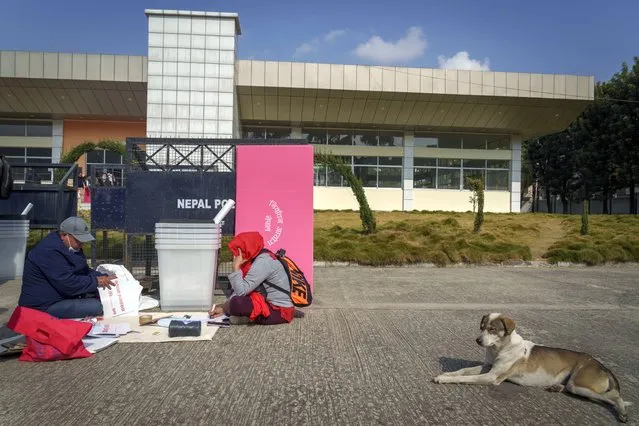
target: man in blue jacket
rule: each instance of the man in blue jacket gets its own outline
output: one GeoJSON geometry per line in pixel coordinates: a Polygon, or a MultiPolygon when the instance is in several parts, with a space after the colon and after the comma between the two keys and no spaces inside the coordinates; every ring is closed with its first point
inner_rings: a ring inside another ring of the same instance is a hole
{"type": "Polygon", "coordinates": [[[98,287],[111,288],[113,277],[98,272],[88,267],[87,260],[82,250],[82,244],[94,240],[85,221],[78,217],[69,217],[62,222],[58,231],[53,231],[30,250],[25,260],[19,305],[44,311],[58,318],[83,318],[89,316],[99,316],[103,314],[102,304],[97,293],[98,287]]]}

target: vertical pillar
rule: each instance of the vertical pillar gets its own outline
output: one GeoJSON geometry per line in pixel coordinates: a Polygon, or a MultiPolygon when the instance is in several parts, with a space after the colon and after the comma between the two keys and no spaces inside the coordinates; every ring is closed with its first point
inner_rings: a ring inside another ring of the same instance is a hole
{"type": "Polygon", "coordinates": [[[511,204],[510,212],[514,213],[521,213],[521,151],[522,139],[521,135],[511,135],[511,163],[510,182],[511,204]]]}
{"type": "Polygon", "coordinates": [[[302,137],[302,128],[300,127],[295,127],[295,126],[291,128],[291,139],[301,139],[302,137]]]}
{"type": "Polygon", "coordinates": [[[403,167],[403,183],[402,187],[403,195],[403,210],[408,211],[413,210],[413,196],[414,150],[414,132],[404,132],[404,144],[403,167]]]}
{"type": "Polygon", "coordinates": [[[149,31],[148,46],[147,136],[173,138],[232,138],[239,134],[239,115],[237,111],[236,86],[236,43],[240,30],[238,15],[234,13],[194,12],[167,10],[146,10],[149,31]]]}
{"type": "Polygon", "coordinates": [[[52,125],[52,163],[59,163],[61,159],[62,155],[63,147],[63,120],[53,120],[52,125]]]}

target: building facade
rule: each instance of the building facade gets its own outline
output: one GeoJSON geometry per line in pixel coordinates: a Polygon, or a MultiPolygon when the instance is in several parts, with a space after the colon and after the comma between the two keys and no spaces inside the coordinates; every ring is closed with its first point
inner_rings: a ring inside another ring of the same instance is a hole
{"type": "MultiPolygon", "coordinates": [[[[309,140],[317,151],[330,152],[343,158],[363,183],[371,207],[376,210],[427,210],[466,211],[472,209],[464,178],[481,174],[485,179],[485,211],[519,213],[521,188],[521,143],[529,138],[564,130],[594,99],[594,77],[586,76],[353,65],[237,60],[237,38],[241,36],[239,16],[231,13],[147,10],[148,24],[148,56],[0,51],[0,151],[14,163],[59,161],[63,153],[86,141],[123,140],[129,136],[207,138],[299,138],[309,140]]],[[[357,209],[356,200],[339,175],[324,166],[315,165],[315,209],[357,209]]],[[[88,154],[79,161],[81,166],[120,163],[118,154],[99,151],[88,154]]],[[[39,171],[40,179],[46,179],[46,172],[39,171]]]]}

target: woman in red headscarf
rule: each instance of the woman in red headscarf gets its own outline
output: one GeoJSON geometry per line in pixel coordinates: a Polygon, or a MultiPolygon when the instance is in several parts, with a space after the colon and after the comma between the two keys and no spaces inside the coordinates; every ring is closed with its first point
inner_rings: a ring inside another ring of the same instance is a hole
{"type": "Polygon", "coordinates": [[[279,260],[269,251],[264,251],[264,240],[259,232],[245,232],[239,234],[227,245],[233,254],[233,272],[228,276],[233,292],[223,305],[214,307],[209,313],[213,318],[222,314],[230,315],[233,324],[252,322],[259,324],[271,325],[292,322],[295,313],[295,309],[289,294],[282,291],[276,287],[290,292],[290,284],[288,276],[279,260]]]}

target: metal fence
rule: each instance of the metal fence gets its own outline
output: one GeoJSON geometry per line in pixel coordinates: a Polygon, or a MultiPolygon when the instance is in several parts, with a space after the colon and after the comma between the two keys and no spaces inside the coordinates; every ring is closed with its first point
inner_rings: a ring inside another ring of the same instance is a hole
{"type": "MultiPolygon", "coordinates": [[[[90,212],[82,213],[90,217],[91,225],[97,240],[91,245],[90,261],[93,266],[105,263],[121,263],[146,287],[152,287],[158,280],[158,262],[154,238],[154,226],[157,221],[188,218],[204,220],[211,219],[218,207],[213,201],[210,210],[184,212],[175,210],[169,199],[179,196],[200,198],[196,192],[206,190],[210,196],[217,188],[221,194],[216,197],[231,198],[235,197],[235,145],[229,140],[128,138],[126,146],[126,164],[90,165],[87,171],[90,177],[91,205],[90,212]]],[[[225,289],[227,285],[226,277],[231,271],[231,257],[225,247],[234,234],[234,215],[223,227],[223,243],[218,258],[218,288],[225,289]]]]}

